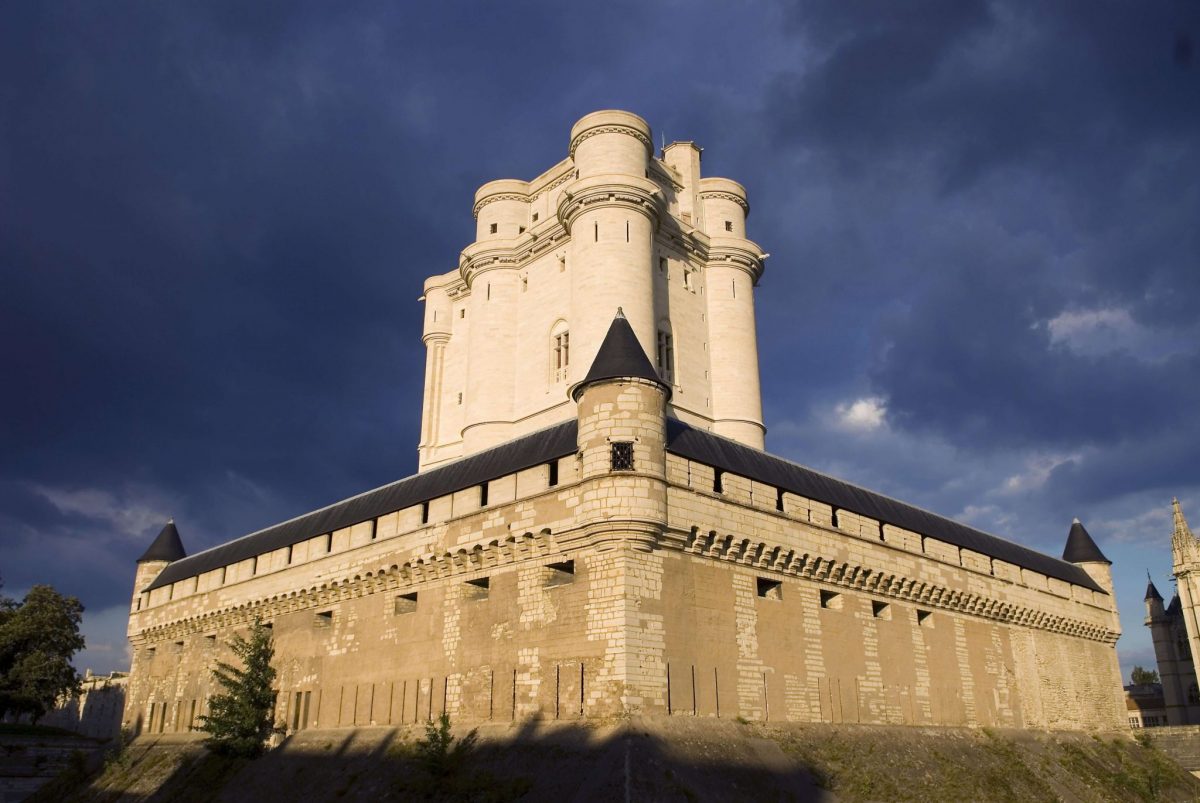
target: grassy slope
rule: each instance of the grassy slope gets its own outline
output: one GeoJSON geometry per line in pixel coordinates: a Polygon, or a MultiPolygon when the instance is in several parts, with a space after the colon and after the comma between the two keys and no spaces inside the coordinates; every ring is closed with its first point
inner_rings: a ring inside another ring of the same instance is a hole
{"type": "Polygon", "coordinates": [[[846,726],[765,726],[679,717],[622,723],[493,725],[482,728],[480,746],[452,777],[434,781],[423,776],[411,747],[424,731],[416,726],[304,732],[255,762],[222,760],[207,754],[196,740],[182,737],[135,741],[121,762],[113,762],[101,776],[72,790],[55,788],[45,800],[99,801],[332,799],[485,799],[568,800],[690,800],[993,801],[1188,801],[1200,799],[1200,783],[1160,753],[1125,736],[846,726]]]}

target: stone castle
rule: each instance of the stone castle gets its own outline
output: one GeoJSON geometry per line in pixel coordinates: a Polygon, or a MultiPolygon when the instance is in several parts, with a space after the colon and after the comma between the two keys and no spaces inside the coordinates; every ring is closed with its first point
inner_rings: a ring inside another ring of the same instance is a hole
{"type": "Polygon", "coordinates": [[[1197,608],[1200,604],[1200,540],[1193,536],[1177,499],[1173,501],[1173,526],[1172,547],[1173,573],[1177,582],[1176,592],[1167,606],[1151,579],[1148,583],[1145,597],[1146,613],[1145,624],[1151,631],[1156,660],[1162,686],[1162,696],[1168,725],[1200,725],[1200,688],[1197,684],[1196,654],[1200,654],[1200,629],[1197,625],[1197,608]]]}
{"type": "Polygon", "coordinates": [[[672,143],[656,156],[649,126],[634,114],[602,110],[573,126],[566,158],[532,181],[491,181],[476,193],[477,240],[463,251],[457,270],[426,280],[424,336],[427,356],[418,474],[187,557],[174,522],[167,525],[138,562],[129,625],[133,659],[124,721],[141,732],[186,731],[206,709],[211,669],[232,633],[259,617],[273,627],[278,673],[277,720],[291,730],[422,721],[446,711],[456,719],[589,718],[644,714],[802,721],[1076,728],[1121,727],[1125,720],[1115,643],[1120,633],[1109,563],[1080,523],[1072,526],[1060,560],[765,453],[752,294],[767,255],[745,235],[747,192],[733,180],[701,177],[701,150],[690,142],[672,143]]]}

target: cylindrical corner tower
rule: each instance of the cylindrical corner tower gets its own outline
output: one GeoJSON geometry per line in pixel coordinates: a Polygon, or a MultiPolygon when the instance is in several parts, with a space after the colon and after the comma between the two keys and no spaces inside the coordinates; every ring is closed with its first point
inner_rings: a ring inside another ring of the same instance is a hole
{"type": "Polygon", "coordinates": [[[589,367],[616,308],[621,306],[644,350],[653,353],[655,337],[652,260],[653,239],[663,213],[663,202],[657,185],[647,177],[652,152],[650,127],[639,116],[620,111],[601,111],[584,116],[571,130],[570,151],[578,177],[566,186],[558,205],[558,217],[571,236],[566,256],[571,285],[570,316],[573,373],[589,367]]]}
{"type": "Polygon", "coordinates": [[[476,243],[491,240],[513,240],[523,233],[529,222],[529,209],[528,182],[511,179],[502,179],[486,183],[477,190],[473,210],[477,223],[476,243]]]}
{"type": "Polygon", "coordinates": [[[764,449],[765,429],[763,424],[753,291],[763,269],[763,254],[756,244],[745,238],[745,220],[749,210],[744,188],[734,180],[706,177],[700,181],[700,196],[706,228],[710,235],[709,258],[706,267],[706,292],[710,337],[710,352],[714,432],[758,449],[764,449]]]}

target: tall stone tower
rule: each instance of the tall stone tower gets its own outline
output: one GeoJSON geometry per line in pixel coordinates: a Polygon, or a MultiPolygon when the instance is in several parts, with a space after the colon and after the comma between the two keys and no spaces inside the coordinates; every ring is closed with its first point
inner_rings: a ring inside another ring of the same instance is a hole
{"type": "MultiPolygon", "coordinates": [[[[1178,675],[1187,712],[1187,723],[1200,723],[1200,689],[1197,685],[1196,657],[1200,652],[1200,637],[1196,617],[1200,611],[1200,542],[1192,533],[1177,498],[1172,500],[1173,524],[1172,547],[1173,570],[1177,583],[1176,596],[1168,607],[1166,613],[1174,646],[1178,675]]],[[[1166,689],[1166,683],[1164,678],[1164,694],[1166,689]]]]}
{"type": "Polygon", "coordinates": [[[1169,606],[1165,607],[1163,598],[1151,580],[1148,584],[1145,596],[1146,615],[1145,624],[1151,631],[1156,660],[1167,713],[1168,725],[1194,724],[1200,721],[1200,707],[1189,701],[1196,687],[1196,677],[1188,645],[1188,639],[1178,596],[1174,596],[1169,606]]]}
{"type": "Polygon", "coordinates": [[[669,392],[669,414],[690,424],[762,450],[764,443],[753,296],[766,254],[746,236],[747,197],[744,187],[729,179],[700,177],[701,150],[691,142],[673,143],[656,156],[650,126],[634,113],[610,110],[587,114],[571,128],[566,158],[531,181],[506,179],[485,183],[475,194],[476,240],[462,251],[457,269],[426,280],[424,335],[427,353],[419,464],[422,471],[575,417],[578,385],[598,352],[617,308],[669,392]]]}

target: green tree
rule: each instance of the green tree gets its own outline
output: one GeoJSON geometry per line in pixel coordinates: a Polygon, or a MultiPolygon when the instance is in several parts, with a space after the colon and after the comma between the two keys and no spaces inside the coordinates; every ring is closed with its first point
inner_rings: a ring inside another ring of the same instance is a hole
{"type": "Polygon", "coordinates": [[[61,595],[49,585],[35,585],[20,604],[0,595],[0,717],[6,713],[29,714],[35,723],[52,707],[61,695],[79,693],[79,675],[70,663],[76,652],[84,648],[85,642],[79,631],[83,608],[78,599],[61,595]]]}
{"type": "Polygon", "coordinates": [[[274,650],[271,628],[256,617],[248,637],[238,633],[229,642],[230,648],[244,666],[240,667],[221,661],[213,671],[213,678],[223,691],[210,698],[208,714],[200,717],[200,730],[210,734],[205,743],[216,753],[229,756],[252,757],[260,755],[273,729],[272,714],[275,698],[273,687],[277,671],[271,666],[274,650]]]}
{"type": "Polygon", "coordinates": [[[1160,679],[1157,670],[1148,670],[1140,666],[1136,666],[1132,669],[1131,678],[1132,684],[1137,685],[1159,683],[1160,679]]]}

